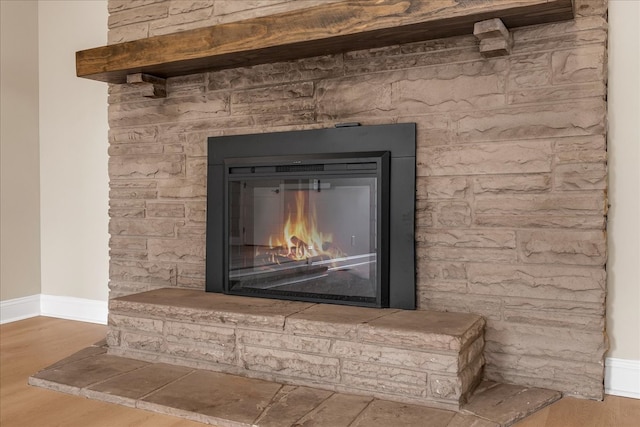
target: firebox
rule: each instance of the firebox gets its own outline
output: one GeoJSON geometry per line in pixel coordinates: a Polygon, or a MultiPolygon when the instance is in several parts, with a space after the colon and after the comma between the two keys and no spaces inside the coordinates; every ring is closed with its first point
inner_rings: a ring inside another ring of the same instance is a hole
{"type": "Polygon", "coordinates": [[[376,126],[345,125],[331,129],[214,137],[208,139],[207,261],[206,282],[207,291],[241,295],[376,307],[415,308],[414,228],[415,194],[415,124],[399,124],[376,126]]]}

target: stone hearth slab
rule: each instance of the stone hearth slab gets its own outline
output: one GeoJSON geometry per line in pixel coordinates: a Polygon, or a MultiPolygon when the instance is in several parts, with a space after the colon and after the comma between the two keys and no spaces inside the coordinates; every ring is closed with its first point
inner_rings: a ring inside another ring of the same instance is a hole
{"type": "Polygon", "coordinates": [[[560,392],[484,382],[461,413],[457,412],[311,388],[291,385],[163,364],[147,363],[116,356],[106,357],[94,346],[79,352],[39,372],[29,379],[29,384],[57,391],[180,417],[222,427],[258,426],[263,427],[309,426],[322,427],[358,426],[377,427],[399,426],[462,427],[494,427],[509,426],[531,413],[560,398],[560,392]],[[97,376],[91,369],[102,365],[106,360],[107,364],[97,376]]]}
{"type": "Polygon", "coordinates": [[[117,298],[110,301],[108,354],[152,362],[162,362],[296,385],[312,387],[446,409],[458,409],[479,382],[484,362],[482,353],[484,320],[479,316],[471,314],[368,308],[232,296],[192,290],[168,288],[117,298]]]}

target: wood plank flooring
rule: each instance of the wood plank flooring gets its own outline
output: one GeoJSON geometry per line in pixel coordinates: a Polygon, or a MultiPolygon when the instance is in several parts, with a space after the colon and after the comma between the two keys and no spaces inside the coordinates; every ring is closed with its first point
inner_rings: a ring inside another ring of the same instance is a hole
{"type": "MultiPolygon", "coordinates": [[[[67,356],[104,338],[107,330],[106,326],[44,317],[38,317],[0,326],[0,427],[122,427],[126,426],[147,427],[195,427],[203,424],[130,408],[63,394],[28,386],[27,379],[30,375],[67,356]]],[[[515,425],[519,427],[640,427],[640,400],[608,396],[603,403],[566,397],[515,425]]]]}

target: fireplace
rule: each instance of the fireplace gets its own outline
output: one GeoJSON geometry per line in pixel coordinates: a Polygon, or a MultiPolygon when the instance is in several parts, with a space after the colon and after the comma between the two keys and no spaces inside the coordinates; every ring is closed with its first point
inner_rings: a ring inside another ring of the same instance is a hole
{"type": "Polygon", "coordinates": [[[208,141],[208,173],[206,291],[250,296],[378,307],[415,308],[414,240],[415,182],[415,124],[364,126],[353,125],[339,126],[333,129],[212,137],[208,141]]]}

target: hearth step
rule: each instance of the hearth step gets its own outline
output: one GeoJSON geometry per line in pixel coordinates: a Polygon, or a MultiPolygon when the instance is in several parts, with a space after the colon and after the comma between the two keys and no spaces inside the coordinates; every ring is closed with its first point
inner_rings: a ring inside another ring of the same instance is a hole
{"type": "Polygon", "coordinates": [[[379,309],[234,296],[173,288],[167,288],[117,298],[110,301],[108,354],[152,362],[161,362],[295,385],[312,387],[440,408],[457,409],[465,402],[482,377],[484,337],[484,320],[479,316],[471,314],[379,309]]]}

